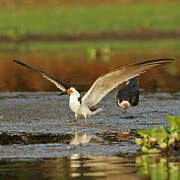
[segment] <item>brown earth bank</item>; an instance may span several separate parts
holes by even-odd
[[[148,30],[147,30],[143,28],[134,31],[118,32],[107,32],[87,33],[67,34],[34,34],[22,36],[17,36],[13,37],[5,36],[0,35],[0,42],[15,42],[13,41],[18,42],[37,41],[82,41],[109,40],[143,40],[162,39],[175,39],[180,38],[180,31],[166,31]]]

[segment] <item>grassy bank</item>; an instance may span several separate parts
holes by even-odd
[[[109,4],[93,6],[70,6],[60,7],[48,6],[26,8],[28,7],[0,8],[0,35],[11,36],[9,37],[18,36],[23,36],[31,34],[54,34],[69,33],[73,34],[95,32],[114,32],[127,31],[149,29],[151,30],[174,31],[180,30],[179,15],[179,5],[176,3],[163,3],[155,4],[145,3],[137,4]]]

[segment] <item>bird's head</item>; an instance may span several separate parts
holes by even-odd
[[[69,96],[74,95],[79,95],[77,96],[81,95],[79,93],[75,88],[72,87],[68,89],[67,92],[67,93]]]
[[[123,109],[127,109],[130,105],[131,104],[127,101],[121,101],[123,102],[119,103],[119,106],[123,108]]]
[[[68,89],[67,90],[60,93],[59,95],[70,95],[68,96],[75,94],[80,95],[79,92],[74,88],[72,87]]]

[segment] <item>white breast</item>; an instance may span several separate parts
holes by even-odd
[[[78,112],[80,108],[80,102],[78,101],[78,97],[75,95],[71,95],[69,101],[69,106],[70,108],[74,113],[78,114]]]

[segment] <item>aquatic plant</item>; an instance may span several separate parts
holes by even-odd
[[[148,130],[137,130],[137,132],[141,137],[135,139],[136,143],[138,146],[142,146],[141,150],[145,153],[158,153],[165,152],[170,153],[175,150],[175,151],[178,150],[178,146],[180,146],[180,116],[175,117],[171,116],[168,116],[167,119],[169,125],[169,129],[166,130],[163,126],[160,126],[154,127]]]
[[[87,50],[88,56],[88,62],[94,62],[94,60],[98,59],[96,58],[101,58],[103,62],[108,63],[110,61],[111,55],[112,51],[111,53],[111,48],[109,48],[106,44],[106,46],[99,48],[101,47],[90,47],[89,45]]]

